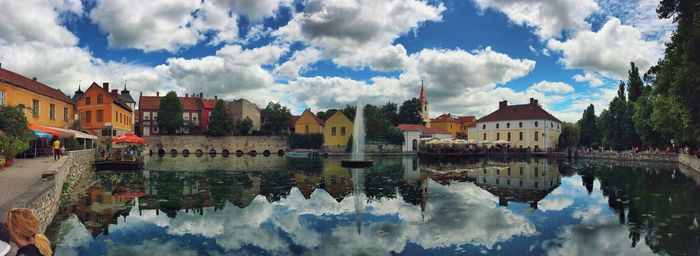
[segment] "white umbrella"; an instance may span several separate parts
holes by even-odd
[[[493,143],[495,144],[510,144],[510,141],[504,140],[498,140]]]

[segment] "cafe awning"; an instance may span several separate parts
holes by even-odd
[[[30,130],[34,131],[37,130],[54,136],[58,136],[59,134],[59,133],[46,127],[39,125],[33,124],[29,124],[28,126]]]
[[[75,138],[86,139],[97,139],[97,136],[92,135],[78,131],[74,130],[61,128],[53,127],[46,127],[57,132],[62,135],[60,136],[63,137],[70,137],[75,136]]]

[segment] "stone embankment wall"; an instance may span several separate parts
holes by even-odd
[[[174,150],[178,153],[182,153],[186,149],[190,154],[194,154],[199,150],[206,154],[213,150],[217,153],[221,153],[225,150],[234,155],[238,150],[244,153],[249,153],[253,151],[260,154],[267,150],[272,154],[277,154],[280,150],[285,152],[289,149],[287,137],[281,136],[237,136],[217,137],[195,136],[185,136],[176,135],[172,136],[146,136],[147,146],[144,152],[156,154],[162,149],[167,155]]]
[[[579,158],[601,160],[608,160],[620,162],[620,161],[629,162],[646,162],[677,163],[689,168],[699,173],[700,173],[700,159],[690,155],[671,153],[650,153],[642,152],[638,153],[624,152],[601,152],[595,151],[589,152],[577,151],[572,153],[572,157]],[[551,156],[556,157],[568,157],[567,152],[554,152],[549,155]]]
[[[70,151],[58,161],[49,167],[44,173],[45,178],[40,181],[24,193],[3,205],[0,211],[4,215],[10,208],[21,207],[33,209],[39,219],[41,232],[44,232],[51,223],[59,208],[61,195],[64,188],[69,189],[73,187],[83,174],[92,170],[95,157],[95,149],[87,149],[89,150]]]

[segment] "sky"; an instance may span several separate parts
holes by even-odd
[[[444,113],[483,116],[497,109],[499,101],[506,100],[511,104],[527,103],[532,96],[562,121],[577,121],[586,106],[593,104],[598,114],[615,95],[620,80],[626,80],[630,62],[635,62],[642,73],[658,61],[675,28],[671,20],[658,20],[655,10],[659,0],[382,0],[251,0],[247,1],[201,0],[169,1],[109,0],[0,0],[0,61],[2,67],[60,89],[71,97],[80,84],[83,89],[93,82],[109,82],[112,88],[126,85],[134,97],[174,90],[180,95],[198,93],[228,99],[246,98],[264,108],[271,101],[283,103],[297,115],[307,108],[316,111],[353,105],[361,98],[363,103],[382,104],[391,101],[399,104],[418,95],[421,83],[425,86],[432,118]]]

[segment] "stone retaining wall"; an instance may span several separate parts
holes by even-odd
[[[51,223],[59,209],[60,199],[64,188],[69,189],[74,186],[81,176],[88,171],[92,170],[95,157],[95,149],[87,149],[89,150],[70,151],[58,161],[50,166],[45,172],[46,178],[43,179],[21,195],[8,202],[0,208],[0,212],[3,216],[10,208],[21,207],[33,209],[39,218],[40,226],[40,231],[44,232]]]
[[[648,153],[644,152],[636,153],[624,152],[620,153],[616,152],[600,152],[594,151],[590,152],[577,151],[571,153],[576,158],[607,160],[630,162],[652,162],[673,163],[677,163],[689,168],[700,174],[700,159],[690,155],[671,153]],[[568,157],[567,152],[552,152],[549,156],[558,157]]]
[[[221,153],[225,150],[232,154],[238,151],[245,153],[255,151],[260,154],[267,150],[272,154],[276,154],[281,150],[286,152],[289,149],[287,137],[281,136],[237,136],[217,137],[195,136],[183,136],[175,135],[171,136],[146,136],[147,146],[144,153],[152,152],[156,155],[161,148],[168,155],[173,149],[178,153],[182,153],[185,149],[191,154],[195,154],[197,150],[201,150],[204,154],[208,154],[212,149],[217,153]]]

